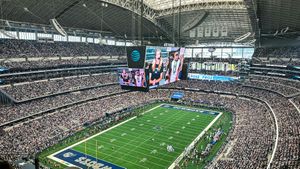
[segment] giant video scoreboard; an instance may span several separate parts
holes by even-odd
[[[181,79],[185,76],[186,72],[183,71],[184,63],[184,58],[185,48],[175,47],[169,47],[147,46],[140,46],[136,47],[127,47],[127,58],[128,68],[119,68],[118,70],[119,84],[123,87],[134,89],[140,88],[147,89],[155,88],[159,86],[175,82]]]

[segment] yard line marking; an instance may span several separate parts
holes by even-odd
[[[126,160],[125,161],[135,165],[141,166],[136,163],[134,163],[128,160],[122,158],[118,158],[118,160],[122,160],[122,161]],[[149,155],[143,153],[139,153],[144,155],[146,156],[156,158],[160,160],[162,160],[161,158]],[[150,163],[157,166],[164,167],[166,167],[159,164],[155,163],[154,163],[150,161],[147,161]],[[136,156],[131,155],[129,154],[125,154],[127,155],[134,159],[137,159]],[[94,149],[89,147],[86,147],[86,149],[91,150],[94,152]],[[113,155],[107,154],[105,155],[109,157],[113,157],[115,158]],[[73,150],[79,152],[81,152],[73,149],[72,149]],[[89,154],[89,156],[95,157],[93,156]],[[114,164],[114,163],[107,161],[108,162]],[[148,167],[143,167],[146,168]],[[106,161],[105,159],[104,161]],[[164,161],[166,161],[165,159]]]
[[[197,127],[189,126],[189,130],[190,129],[194,132],[195,131],[199,131],[199,127],[204,129],[208,124],[206,125],[201,125]],[[125,127],[130,128],[130,129],[136,126],[137,125],[127,124],[127,126],[122,126]],[[151,122],[150,124],[148,123],[149,124],[145,124],[144,127],[148,126],[152,126]],[[206,121],[210,121],[213,119],[206,119]],[[170,130],[172,130],[172,128],[167,129]],[[176,115],[175,117],[177,117]]]
[[[168,127],[172,125],[171,124],[175,123],[178,119],[181,119],[179,118],[174,118],[174,121],[173,121],[164,127]],[[164,122],[169,121],[171,119],[173,119],[173,117],[177,117],[176,114],[172,114],[174,115],[170,116],[170,118],[165,119]],[[145,140],[142,142],[137,145],[141,145],[148,141],[150,138],[146,140]],[[142,135],[146,133],[151,133],[151,131],[145,131],[147,132],[142,132],[142,134],[140,135]],[[158,135],[158,133],[154,133],[151,137]],[[130,144],[128,143],[132,142],[132,140],[130,141],[124,145]],[[183,117],[183,115],[180,115],[180,117]],[[131,150],[129,151],[131,151],[135,150],[133,149]],[[119,150],[122,149],[121,147]],[[127,155],[122,156],[124,157]]]
[[[131,139],[122,137],[115,135],[111,135],[114,137],[118,138],[120,140],[131,141]],[[165,141],[163,140],[168,139],[168,136],[166,136],[165,139],[162,139],[156,138],[157,141]],[[181,145],[181,146],[185,147],[186,145],[187,144],[182,144],[178,142],[174,143],[175,144]],[[111,138],[109,137],[102,136],[102,138],[104,138],[108,140]],[[141,142],[138,140],[133,141],[131,142],[139,142],[137,143]],[[188,140],[190,139],[185,139]],[[174,140],[176,140],[175,138]]]
[[[139,165],[140,164],[133,163],[129,161],[125,161],[128,162],[132,164],[140,167],[148,169],[147,168],[147,167]],[[110,157],[117,158],[108,154],[106,155]],[[72,149],[74,151],[78,151],[76,152],[82,153],[82,152]],[[116,165],[117,165],[117,164],[110,162],[109,163]],[[88,147],[87,148],[87,149],[92,150],[94,150]],[[95,158],[94,156],[90,155],[88,156],[91,156]],[[124,161],[121,159],[120,159],[120,160]],[[108,161],[104,160],[105,161],[107,162]],[[118,157],[117,159],[119,159]],[[55,156],[55,158],[56,158],[56,157]],[[73,166],[74,166],[74,165],[73,164]]]
[[[124,124],[125,123],[134,119],[138,117],[137,116],[133,116],[135,117],[129,118],[129,119],[119,123],[120,124],[117,124],[107,129],[100,132],[85,139],[74,144],[67,147],[52,154],[46,157],[48,157],[48,158],[53,160],[59,163],[61,163],[62,160],[59,159],[55,157],[54,156],[59,153],[76,146],[84,142],[100,135],[117,127]],[[148,110],[141,114],[144,114],[158,108],[162,105],[164,104],[160,104],[160,105],[154,107]]]
[[[208,124],[206,125],[201,125],[197,127],[194,127],[190,126],[186,129],[189,129],[187,130],[182,134],[190,135],[194,135],[195,132],[199,132],[199,129],[203,129],[201,130],[205,129],[205,128]],[[173,132],[177,131],[179,129],[167,128],[163,128],[164,131],[172,133]],[[122,131],[116,131],[112,132],[105,135],[111,135],[115,136],[116,134],[120,134],[124,132]],[[138,138],[139,134],[131,133],[132,136],[137,136]],[[152,129],[154,128],[152,127],[153,125],[148,125],[149,127],[151,126],[151,130]],[[131,128],[130,126],[126,126],[126,127]],[[184,126],[183,126],[184,128],[181,129],[187,128]]]
[[[218,120],[223,113],[221,112],[219,112],[219,113],[211,123],[197,136],[187,148],[189,149],[190,148],[196,145],[194,144],[199,141],[201,137],[206,133],[204,132],[207,132],[212,125]],[[169,169],[174,169],[176,165],[177,164],[182,160],[185,154],[185,149],[176,159],[168,168]]]
[[[167,154],[161,153],[157,152],[163,156],[174,157]],[[115,146],[115,145],[108,142],[104,143],[111,146]],[[151,146],[153,148],[157,148],[157,146],[155,146],[151,144],[152,145],[148,144],[147,145],[147,146]],[[152,149],[150,149],[139,147],[141,149],[149,151]],[[93,143],[87,142],[87,145],[95,145]],[[145,154],[138,151],[133,151],[144,155],[145,155]],[[84,145],[80,144],[82,145],[77,145],[83,147],[84,147]],[[123,149],[130,150],[132,149],[125,148]],[[176,146],[177,147],[174,146],[174,148],[180,148]]]

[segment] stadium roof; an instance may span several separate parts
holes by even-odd
[[[280,34],[282,30],[284,31],[288,26],[288,29],[286,33],[287,35],[296,36],[300,36],[300,1],[298,0],[259,0],[257,6],[257,12],[260,23],[261,30],[263,34],[275,34],[277,30]]]
[[[156,10],[162,10],[174,7],[177,7],[181,5],[185,6],[188,5],[203,3],[212,3],[229,2],[243,2],[243,0],[181,0],[181,3],[180,0],[144,0],[144,3],[151,7],[152,8]]]
[[[278,31],[285,31],[288,26],[288,33],[300,31],[300,1],[288,0],[221,0],[144,0],[143,9],[144,9],[143,30],[143,36],[146,40],[171,41],[178,41],[180,36],[180,41],[186,43],[194,43],[197,39],[201,42],[218,41],[232,41],[236,38],[251,31],[252,35],[244,41],[248,41],[256,37],[257,39],[259,27],[262,34],[272,34]],[[41,0],[4,0],[0,2],[0,19],[47,25],[50,25],[49,19],[56,18],[59,23],[64,27],[102,31],[109,32],[114,36],[120,38],[137,39],[139,32],[139,16],[141,12],[141,5],[139,0]],[[185,26],[200,17],[202,18],[193,29],[197,31],[201,26],[204,31],[208,27],[213,31],[215,27],[221,28],[225,25],[228,31],[228,36],[207,36],[199,37],[197,32],[196,37],[191,36],[191,30],[185,31]]]
[[[0,18],[6,20],[24,22],[38,24],[50,25],[49,19],[56,18],[59,23],[64,27],[93,30],[111,32],[115,37],[124,38],[125,33],[128,38],[135,38],[138,34],[138,26],[139,18],[136,12],[133,12],[129,9],[135,4],[127,4],[126,6],[122,6],[121,1],[114,3],[105,3],[104,1],[96,0],[45,0],[7,0],[3,1],[0,1]],[[156,38],[162,36],[163,34],[158,27],[148,19],[143,19],[144,37],[152,37]]]

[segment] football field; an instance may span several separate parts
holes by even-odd
[[[174,105],[163,104],[145,111],[144,114],[138,117],[134,117],[106,130],[80,142],[57,152],[49,156],[49,158],[67,166],[76,166],[82,168],[105,168],[120,169],[124,168],[131,169],[162,169],[169,168],[174,161],[176,160],[201,132],[209,127],[220,113],[213,111]]]

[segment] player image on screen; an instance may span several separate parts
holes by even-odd
[[[130,81],[130,86],[135,86],[136,82],[134,76],[135,78],[135,70],[131,69],[129,69],[131,74],[130,78],[131,76]]]
[[[182,48],[179,48],[179,49],[175,51],[171,51],[169,54],[169,58],[167,63],[167,67],[166,78],[167,79],[166,83],[171,83],[176,81],[180,78],[180,74],[182,70],[184,56],[182,52],[181,51]]]
[[[152,64],[149,65],[149,84],[152,85],[159,85],[159,82],[162,80],[163,76],[163,62],[161,54],[161,50],[160,49],[156,49],[155,52],[155,56],[153,60]]]
[[[185,48],[171,47],[163,47],[147,46],[146,51],[146,59],[145,66],[146,78],[150,89],[155,88],[162,85],[174,82],[182,78],[182,69],[183,65]]]
[[[134,75],[135,82],[135,86],[138,87],[145,87],[145,83],[144,85],[145,81],[145,75],[142,68],[140,71],[139,69],[135,71],[135,77]]]
[[[169,64],[168,68],[169,68],[167,72],[168,81],[167,81],[168,83],[177,81],[178,79],[179,74],[180,70],[180,67],[181,63],[179,59],[179,52],[177,51],[173,52],[170,52],[172,57],[170,57],[170,59],[168,63]]]
[[[130,83],[130,79],[129,75],[126,71],[126,69],[123,69],[121,74],[120,77],[120,84],[123,85],[121,84],[125,85],[129,85]]]
[[[145,78],[145,73],[144,69],[139,69],[123,68],[118,70],[119,80],[120,85],[123,86],[141,87],[147,87],[147,84]]]

